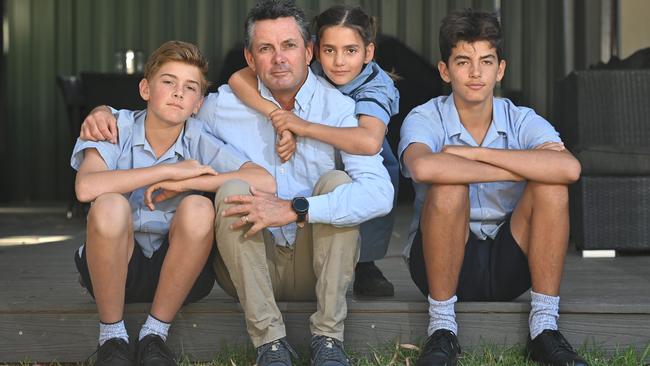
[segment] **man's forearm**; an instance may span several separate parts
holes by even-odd
[[[567,151],[557,151],[541,149],[535,150],[511,150],[501,149],[481,148],[476,155],[477,161],[489,164],[512,172],[522,177],[526,180],[552,184],[569,184],[574,182],[579,178],[580,172],[580,163]]]

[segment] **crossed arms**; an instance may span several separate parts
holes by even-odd
[[[524,180],[550,184],[569,184],[578,180],[580,175],[581,167],[578,161],[564,147],[562,143],[548,142],[537,146],[531,150],[512,150],[450,145],[444,146],[441,152],[435,153],[426,145],[422,143],[413,143],[406,148],[403,155],[403,161],[415,182],[430,184],[465,184],[483,182],[506,181],[519,181]]]

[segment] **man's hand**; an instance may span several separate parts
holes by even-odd
[[[201,165],[198,161],[194,160],[185,160],[180,162],[168,165],[170,169],[170,180],[181,180],[188,179],[196,177],[203,175],[219,175],[211,166],[207,165]]]
[[[308,127],[310,123],[302,119],[294,114],[293,112],[280,109],[277,109],[272,112],[269,115],[271,122],[279,134],[283,132],[283,131],[288,130],[298,136],[304,136],[306,132],[306,128]]]
[[[249,224],[252,224],[251,228],[244,234],[246,239],[256,234],[263,229],[269,227],[280,227],[297,220],[297,215],[293,210],[291,206],[291,201],[281,199],[276,196],[251,187],[251,195],[238,195],[226,197],[223,202],[236,204],[223,212],[223,216],[239,216],[242,218],[232,225],[230,229],[237,230]]]
[[[276,144],[276,151],[282,162],[283,163],[287,162],[293,155],[296,149],[296,141],[294,135],[288,130],[284,130],[279,136],[278,140]]]
[[[180,193],[188,190],[183,186],[182,182],[169,180],[157,183],[156,183],[148,187],[144,194],[144,203],[152,212],[155,208],[154,204],[174,197]],[[157,193],[155,197],[153,193]]]
[[[113,115],[108,107],[104,106],[98,106],[92,110],[88,116],[84,120],[81,126],[80,133],[81,140],[98,141],[109,141],[114,144],[117,143],[118,134],[116,118]]]
[[[543,149],[545,150],[562,151],[566,151],[566,149],[563,143],[561,142],[546,142],[535,147],[534,149],[538,149],[539,150]]]
[[[451,154],[471,160],[477,161],[480,150],[480,148],[468,146],[456,145],[446,145],[442,148],[441,152]]]

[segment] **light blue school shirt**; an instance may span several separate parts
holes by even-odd
[[[238,99],[227,85],[222,85],[217,92],[207,96],[199,112],[199,118],[207,122],[214,134],[244,153],[251,160],[268,170],[276,178],[278,198],[287,199],[303,196],[309,200],[309,223],[330,224],[336,226],[354,226],[373,218],[385,215],[391,210],[394,192],[387,172],[379,155],[371,156],[352,155],[335,150],[331,145],[312,139],[297,137],[297,147],[293,157],[283,164],[275,151],[276,133],[270,121],[262,114],[248,107]],[[355,103],[324,80],[310,72],[296,96],[293,112],[302,119],[335,127],[355,127],[359,124],[355,116]],[[340,161],[348,175],[352,178],[352,182],[338,187],[332,192],[318,196],[312,196],[313,189],[318,179],[325,173],[338,167]],[[269,228],[278,245],[291,245],[295,242],[296,224],[292,223],[279,228]],[[279,106],[269,91],[262,83],[257,82],[261,96]]]
[[[398,150],[404,176],[412,177],[402,160],[403,152],[411,143],[421,143],[427,145],[436,154],[446,145],[478,146],[471,135],[462,124],[455,106],[452,95],[436,97],[426,103],[415,108],[408,114],[401,128],[401,137]],[[546,142],[561,142],[558,132],[545,119],[538,115],[530,108],[515,106],[510,100],[502,98],[493,98],[493,118],[481,146],[498,149],[528,150]],[[470,230],[478,239],[494,238],[502,225],[506,216],[513,211],[523,192],[526,182],[515,182],[502,181],[498,182],[469,184],[470,216]],[[418,228],[421,209],[425,198],[428,184],[414,184],[415,194],[414,215],[405,252],[407,254]]]
[[[204,122],[191,118],[186,121],[184,128],[174,144],[158,160],[145,135],[145,123],[146,111],[136,111],[121,110],[116,112],[117,123],[119,130],[119,144],[107,142],[94,142],[77,139],[71,158],[71,166],[77,171],[83,161],[85,149],[94,148],[98,151],[109,170],[122,170],[149,167],[164,164],[171,164],[186,160],[196,160],[205,165],[210,165],[216,172],[223,173],[237,170],[248,160],[243,155],[210,134],[207,130]],[[151,211],[144,203],[144,193],[147,187],[141,187],[130,193],[124,194],[131,206],[133,223],[134,237],[146,257],[150,258],[161,245],[168,234],[170,225],[176,210],[182,199],[192,192],[185,192],[155,205],[155,210]]]
[[[345,85],[339,86],[333,85],[339,89],[342,93],[352,98],[355,102],[355,115],[368,115],[376,118],[388,125],[391,117],[399,112],[399,92],[390,76],[373,60],[363,67],[359,75]],[[319,76],[327,78],[323,70],[322,66],[318,61],[314,61],[311,65],[312,70]]]

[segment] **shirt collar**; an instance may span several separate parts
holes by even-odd
[[[460,139],[468,143],[475,143],[474,139],[464,127],[461,122],[454,102],[453,93],[451,93],[444,102],[443,107],[443,123],[445,124],[448,136],[450,138],[454,136],[460,135]],[[494,130],[499,134],[507,134],[507,130],[504,124],[505,119],[504,110],[499,108],[500,104],[498,99],[493,97],[493,101],[492,120],[483,142],[490,142],[497,136],[492,136]]]
[[[315,92],[318,84],[318,80],[309,67],[307,67],[308,73],[306,80],[300,88],[295,98],[294,109],[299,112],[307,110]],[[262,97],[273,102],[278,105],[280,104],[275,100],[270,91],[258,77],[258,88]]]
[[[134,115],[135,122],[133,132],[133,146],[144,146],[144,149],[149,152],[155,157],[155,153],[146,139],[145,128],[146,110],[138,112]],[[163,160],[170,157],[175,154],[185,159],[183,144],[183,140],[185,133],[185,124],[173,147],[160,157],[159,160]]]

